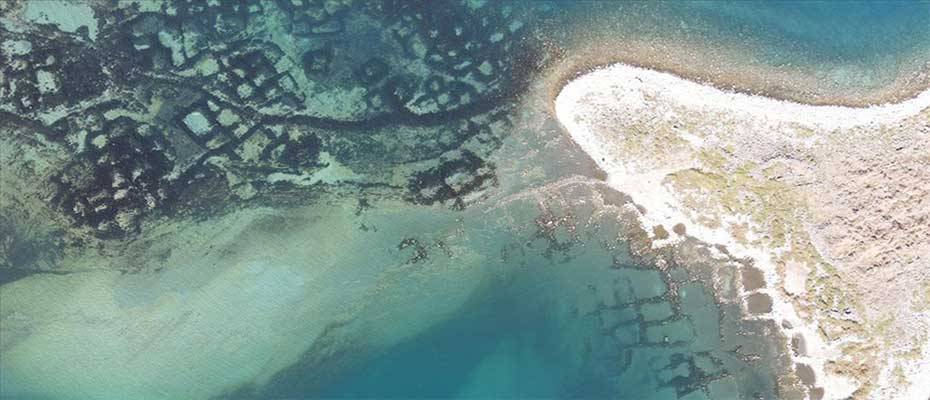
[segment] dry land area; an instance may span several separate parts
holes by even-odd
[[[757,318],[772,318],[782,326],[795,360],[796,377],[809,388],[811,398],[865,398],[926,399],[930,394],[930,361],[930,228],[930,90],[902,102],[864,108],[802,104],[718,89],[670,74],[621,64],[592,71],[567,83],[555,98],[554,113],[576,143],[606,172],[608,183],[644,208],[640,221],[654,236],[654,247],[673,244],[689,236],[720,247],[723,252],[752,259],[755,267],[743,271],[744,307]]]

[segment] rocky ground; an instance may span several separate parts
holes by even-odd
[[[808,106],[722,91],[662,73],[620,65],[590,73],[568,84],[556,101],[556,113],[576,141],[608,174],[608,182],[646,209],[642,221],[651,228],[658,245],[688,236],[725,247],[730,253],[754,259],[761,272],[745,271],[745,299],[747,310],[781,322],[792,343],[797,375],[815,398],[924,398],[930,389],[926,383],[928,344],[928,255],[930,207],[926,200],[930,125],[930,96],[926,93],[902,103],[864,109]]]

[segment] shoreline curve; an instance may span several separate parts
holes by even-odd
[[[861,151],[882,147],[884,142],[910,139],[907,155],[930,153],[930,145],[924,144],[930,135],[930,90],[924,90],[905,101],[865,107],[806,104],[725,90],[668,73],[620,63],[568,78],[553,97],[552,111],[574,142],[584,150],[606,174],[608,185],[631,196],[634,202],[646,208],[640,219],[646,231],[659,227],[667,234],[673,225],[686,223],[687,235],[712,245],[723,245],[735,255],[753,259],[764,272],[770,287],[757,292],[773,298],[774,310],[764,317],[782,322],[786,338],[801,337],[812,350],[809,354],[795,355],[798,369],[813,369],[817,384],[810,384],[810,390],[825,390],[825,398],[841,398],[864,391],[902,398],[922,399],[930,395],[930,384],[920,382],[919,377],[930,373],[930,343],[920,344],[917,351],[925,355],[911,364],[879,350],[874,359],[893,358],[877,369],[860,376],[838,373],[833,366],[845,356],[841,341],[821,337],[822,324],[835,319],[827,310],[811,309],[804,276],[823,269],[855,267],[835,255],[838,250],[829,244],[830,232],[805,226],[821,219],[834,224],[833,215],[821,204],[802,186],[812,183],[819,189],[841,187],[844,174],[818,171],[830,167],[823,155],[833,151],[856,162],[864,159]],[[775,215],[791,221],[785,223],[790,234],[801,237],[779,242],[767,239],[787,228],[768,225],[739,203],[714,210],[703,209],[720,205],[719,193],[762,197],[770,195],[757,193],[761,189],[790,192],[788,208],[797,207],[801,216]],[[909,332],[930,326],[930,313],[917,315],[900,329]],[[902,369],[912,384],[894,388],[892,368]],[[776,181],[759,175],[773,165],[783,169]],[[671,244],[685,236],[672,234],[667,240],[656,236],[655,246]],[[876,311],[864,307],[861,326],[870,327],[867,317]],[[738,164],[753,164],[746,176],[740,175]],[[930,277],[926,274],[917,277],[930,285]],[[870,132],[893,130],[870,138]],[[849,335],[846,340],[859,340],[859,336]],[[859,284],[854,275],[850,287]],[[861,138],[863,144],[849,144]],[[930,190],[929,184],[916,189]],[[917,210],[918,215],[930,210]]]

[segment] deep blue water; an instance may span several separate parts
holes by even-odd
[[[671,1],[649,2],[558,2],[559,10],[577,16],[572,23],[583,31],[587,19],[599,21],[598,27],[605,25],[662,40],[682,35],[690,40],[707,40],[711,51],[721,45],[742,53],[739,57],[780,68],[798,69],[840,83],[850,89],[873,89],[886,85],[902,74],[912,74],[924,65],[926,55],[930,53],[930,1],[813,1]]]
[[[788,57],[803,57],[810,61],[824,61],[862,63],[882,63],[906,53],[922,50],[926,52],[930,38],[930,2],[922,1],[700,1],[680,3],[681,13],[693,13],[698,18],[703,18],[719,28],[722,34],[731,37],[749,36],[758,40],[769,49],[768,56],[775,60],[791,61]]]

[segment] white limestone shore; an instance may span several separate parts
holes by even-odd
[[[554,113],[571,137],[605,171],[610,186],[631,196],[634,202],[647,210],[640,218],[645,229],[655,234],[655,246],[674,244],[684,235],[674,233],[677,223],[686,226],[686,234],[712,245],[724,245],[733,256],[750,258],[765,274],[767,286],[744,294],[767,294],[773,301],[772,310],[756,317],[773,319],[782,325],[787,339],[801,337],[807,351],[794,351],[795,365],[810,366],[817,381],[804,383],[814,399],[821,391],[824,398],[927,399],[930,391],[930,338],[926,333],[930,328],[930,233],[924,224],[930,221],[930,204],[918,197],[930,192],[927,164],[930,159],[930,89],[905,102],[862,108],[807,105],[721,90],[665,73],[617,63],[581,76],[567,83],[555,99]],[[885,289],[902,296],[895,301],[874,289],[884,281]]]

